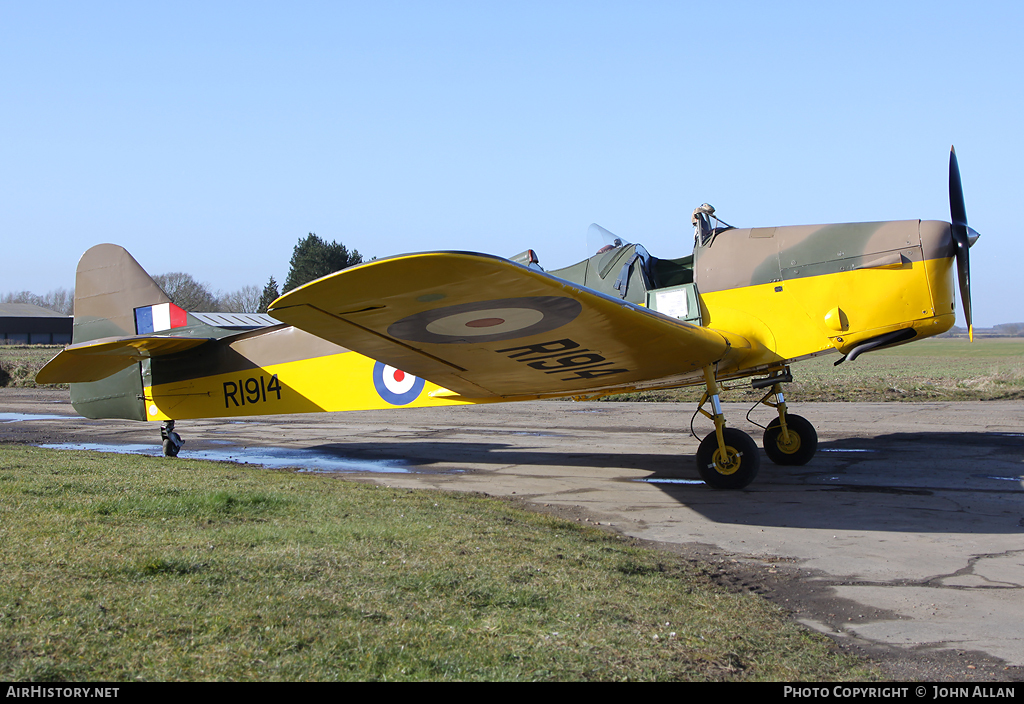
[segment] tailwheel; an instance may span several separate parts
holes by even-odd
[[[162,441],[162,445],[163,455],[166,457],[176,457],[180,450],[181,445],[179,436],[179,442],[175,443],[171,438],[166,439]]]
[[[720,447],[716,431],[712,432],[701,442],[696,454],[699,474],[705,483],[715,489],[730,490],[738,490],[744,488],[754,480],[759,470],[760,459],[756,444],[750,436],[739,430],[732,428],[722,428],[724,448]]]
[[[803,417],[786,413],[785,417],[788,443],[784,436],[779,418],[772,420],[764,432],[763,445],[766,454],[772,462],[779,465],[796,466],[804,465],[811,460],[816,452],[818,441],[816,432],[812,424]]]
[[[174,431],[174,422],[172,419],[161,426],[162,449],[164,457],[177,457],[178,454],[183,444],[183,441],[180,435]]]

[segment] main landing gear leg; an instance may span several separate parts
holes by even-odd
[[[715,422],[715,430],[701,442],[696,455],[699,473],[706,484],[716,489],[737,490],[745,487],[752,482],[758,472],[760,460],[756,445],[749,435],[737,429],[726,428],[713,366],[704,367],[706,390],[697,410]],[[712,412],[705,411],[704,404],[711,401]]]
[[[806,464],[815,454],[817,447],[817,434],[812,424],[803,417],[788,413],[781,387],[781,381],[789,381],[793,378],[787,372],[782,374],[757,381],[761,383],[760,389],[770,384],[771,388],[759,403],[775,408],[778,412],[778,418],[771,421],[765,430],[763,438],[763,446],[766,454],[773,463],[781,465],[798,466]],[[774,402],[768,399],[774,396]]]
[[[175,420],[168,420],[161,427],[161,434],[163,455],[167,457],[176,457],[183,445],[183,441],[178,433],[174,432]]]

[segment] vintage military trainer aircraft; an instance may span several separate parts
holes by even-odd
[[[469,404],[566,397],[587,398],[635,390],[705,385],[698,409],[715,424],[697,451],[698,471],[708,485],[722,489],[742,489],[756,477],[760,460],[756,444],[747,434],[726,425],[719,399],[719,382],[747,377],[766,394],[760,402],[778,411],[762,436],[765,453],[775,464],[802,465],[814,456],[818,438],[810,422],[787,411],[781,384],[792,380],[790,363],[834,351],[848,362],[866,352],[939,334],[954,325],[954,268],[967,321],[971,325],[968,253],[978,234],[968,227],[955,152],[951,151],[949,174],[951,223],[919,220],[739,229],[724,224],[707,204],[694,210],[695,241],[692,256],[662,260],[594,225],[590,233],[605,243],[590,258],[566,268],[545,273],[531,250],[511,260],[478,253],[432,252],[397,256],[358,265],[312,282],[278,297],[269,311],[279,324],[240,332],[210,325],[176,306],[122,247],[101,244],[84,253],[77,270],[73,342],[38,373],[38,383],[70,382],[73,406],[84,416],[160,421],[165,455],[176,455],[182,443],[173,422],[196,418]]]

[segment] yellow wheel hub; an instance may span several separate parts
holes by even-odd
[[[713,458],[715,469],[718,473],[726,476],[731,475],[738,471],[742,462],[742,458],[740,453],[732,447],[726,446],[724,461],[721,448],[715,451]]]
[[[784,435],[780,432],[777,438],[776,444],[779,450],[784,453],[789,455],[797,453],[801,446],[801,440],[799,435],[791,429],[787,428],[790,442],[786,443],[784,439]]]

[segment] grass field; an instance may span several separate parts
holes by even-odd
[[[1024,399],[1024,338],[997,338],[979,339],[973,343],[958,339],[933,338],[911,344],[865,354],[854,361],[833,366],[839,355],[819,357],[792,365],[793,382],[783,387],[789,401],[915,401]],[[609,400],[679,401],[699,401],[703,386],[684,389],[612,396]],[[733,389],[722,394],[725,400],[755,400],[765,393],[752,391],[748,380],[726,384]]]
[[[63,348],[59,345],[0,345],[0,387],[36,387],[34,377],[41,368]]]
[[[698,562],[638,548],[628,540],[562,520],[517,510],[507,502],[475,496],[391,489],[320,476],[211,463],[0,445],[0,681],[254,680],[861,680],[877,678],[873,671],[838,651],[829,640],[786,621],[785,614],[758,596],[724,592]]]
[[[903,400],[914,401],[937,400],[988,400],[1024,398],[1024,338],[992,338],[970,342],[965,339],[933,339],[867,354],[850,363],[832,366],[837,357],[824,357],[793,366],[796,380],[790,391],[796,400]]]
[[[985,338],[972,343],[962,339],[932,338],[912,344],[866,354],[854,361],[833,366],[839,355],[821,357],[792,365],[794,382],[786,387],[787,397],[794,401],[876,401],[985,400],[1024,398],[1024,338]],[[0,346],[0,386],[35,386],[34,375],[61,348],[34,346]],[[685,389],[620,395],[608,398],[615,400],[669,401],[698,401],[703,390],[700,386]],[[747,380],[730,384],[735,389],[725,394],[726,400],[757,399],[762,394],[753,392]]]

